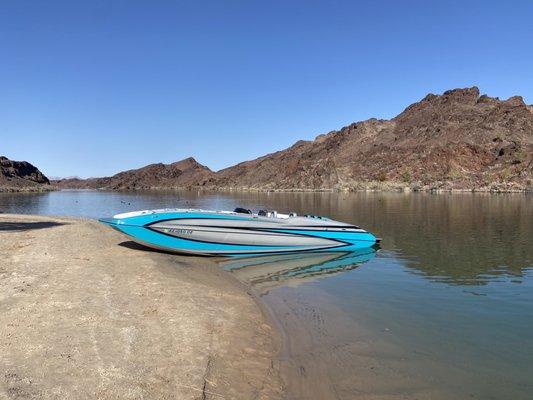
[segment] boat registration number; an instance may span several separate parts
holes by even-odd
[[[165,231],[168,233],[174,233],[181,234],[192,235],[193,231],[189,229],[181,229],[167,228]]]

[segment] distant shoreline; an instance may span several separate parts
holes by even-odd
[[[275,189],[271,188],[219,187],[192,186],[186,187],[151,187],[129,188],[94,188],[72,187],[59,187],[53,185],[49,187],[0,187],[0,193],[42,193],[67,190],[105,191],[120,192],[133,192],[131,193],[146,191],[191,191],[220,192],[259,192],[263,193],[267,192],[284,193],[319,193],[323,192],[336,193],[375,192],[402,192],[406,193],[413,192],[438,193],[491,193],[495,194],[502,193],[533,193],[533,186],[525,187],[510,184],[500,183],[488,186],[473,188],[458,188],[435,185],[428,185],[424,186],[395,183],[370,182],[368,183],[362,183],[356,187],[344,188],[323,188],[319,189],[299,188],[289,188]]]
[[[55,187],[36,187],[32,186],[26,187],[9,187],[11,186],[4,187],[0,186],[0,193],[43,193],[57,191],[62,189]]]

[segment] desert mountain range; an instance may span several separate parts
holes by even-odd
[[[328,190],[385,189],[408,187],[421,190],[428,189],[531,190],[533,186],[533,106],[525,104],[519,95],[505,100],[481,95],[477,87],[446,91],[441,95],[429,94],[420,101],[409,106],[397,116],[389,120],[371,119],[351,124],[339,130],[320,135],[311,141],[299,141],[289,148],[215,172],[191,158],[169,164],[152,164],[138,169],[121,172],[111,177],[84,179],[66,179],[52,182],[60,188],[96,188],[122,190],[201,187],[219,189],[286,190]]]

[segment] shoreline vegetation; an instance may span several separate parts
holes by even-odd
[[[22,187],[4,186],[0,186],[0,193],[30,193],[51,192],[56,191],[62,189],[52,186],[35,186],[37,187],[30,186]]]
[[[29,185],[20,187],[0,185],[0,193],[27,193],[50,192],[64,190],[90,190],[135,192],[140,191],[177,191],[234,192],[279,192],[283,193],[300,192],[325,192],[338,193],[361,192],[419,192],[444,193],[533,193],[533,182],[527,182],[525,186],[512,182],[495,182],[474,186],[455,186],[453,182],[447,181],[436,182],[429,184],[417,182],[381,181],[357,182],[351,185],[333,188],[283,188],[261,187],[243,187],[239,186],[229,187],[189,186],[142,186],[111,188],[107,187],[92,187],[55,185],[56,180],[46,185]]]
[[[278,188],[218,187],[193,186],[183,187],[143,187],[131,189],[125,188],[116,189],[102,188],[78,188],[60,187],[52,185],[45,187],[4,187],[0,186],[0,193],[42,193],[66,190],[79,190],[122,191],[130,192],[143,191],[180,191],[184,190],[188,191],[223,192],[268,192],[291,193],[301,193],[305,192],[314,193],[326,192],[333,193],[368,192],[402,192],[455,193],[533,193],[533,184],[523,187],[515,184],[511,184],[502,182],[494,183],[489,186],[459,188],[451,186],[447,182],[430,185],[422,185],[418,183],[412,183],[408,185],[398,182],[388,182],[373,181],[369,182],[362,182],[353,187],[335,188]]]
[[[0,385],[0,393],[19,398],[271,398],[286,398],[277,358],[281,343],[280,333],[260,304],[245,287],[207,258],[185,257],[143,249],[116,232],[92,220],[25,215],[0,214],[0,255],[4,261],[0,268],[0,359],[5,379]]]

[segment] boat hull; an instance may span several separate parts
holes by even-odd
[[[124,214],[100,221],[127,235],[137,242],[150,247],[171,252],[214,256],[223,255],[264,254],[315,251],[351,251],[370,247],[376,243],[375,235],[357,227],[329,220],[318,221],[303,217],[291,218],[286,220],[223,212],[200,212],[193,210],[148,212]]]

